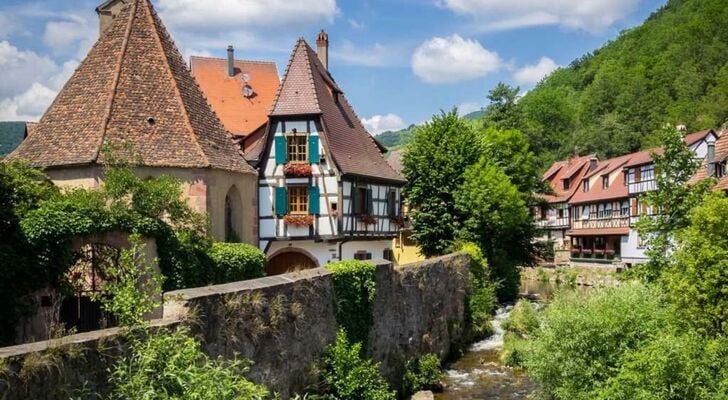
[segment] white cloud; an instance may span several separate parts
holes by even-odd
[[[559,67],[553,60],[547,57],[542,57],[537,64],[525,66],[517,70],[514,74],[514,78],[516,82],[522,85],[532,85],[538,83],[545,77]]]
[[[460,14],[474,16],[478,21],[478,25],[484,30],[501,30],[544,25],[557,25],[572,29],[578,29],[594,33],[600,32],[608,28],[634,10],[640,0],[520,0],[514,1],[492,0],[439,0],[440,5]]]
[[[347,21],[351,28],[355,29],[356,30],[360,30],[365,28],[365,24],[356,20],[352,18],[348,18]]]
[[[412,57],[412,68],[415,74],[426,82],[436,84],[451,83],[479,78],[497,70],[502,66],[503,62],[496,52],[485,49],[478,41],[471,39],[465,39],[456,34],[449,37],[436,37],[422,43],[415,51]]]
[[[395,50],[394,48],[386,47],[378,43],[365,47],[360,47],[347,40],[343,40],[340,46],[331,49],[331,56],[333,60],[337,60],[347,65],[357,65],[375,67],[389,66],[400,63],[402,60],[401,52]]]
[[[367,130],[373,135],[377,135],[385,131],[392,130],[399,130],[405,128],[406,125],[402,118],[395,114],[389,113],[384,115],[375,115],[369,118],[362,119],[362,122]]]
[[[57,92],[39,83],[33,83],[31,87],[23,93],[13,97],[0,100],[0,120],[14,120],[37,121],[56,96]]]
[[[81,41],[92,42],[98,36],[97,27],[92,27],[86,19],[82,17],[74,15],[68,15],[66,20],[56,21],[50,21],[46,23],[43,39],[43,43],[57,53],[65,51],[74,46]]]
[[[476,111],[480,111],[483,107],[480,103],[474,102],[466,102],[457,106],[459,116],[464,116],[468,114]]]
[[[32,84],[40,79],[46,78],[56,73],[58,68],[55,62],[48,57],[39,55],[31,51],[23,51],[12,45],[7,41],[0,41],[0,98],[13,97],[27,90]]]
[[[170,24],[182,27],[205,31],[218,31],[225,28],[242,29],[249,27],[274,27],[278,29],[284,26],[293,24],[298,25],[322,21],[332,22],[337,12],[336,1],[332,0],[216,0],[213,5],[209,2],[196,0],[159,0],[158,7],[164,20]]]

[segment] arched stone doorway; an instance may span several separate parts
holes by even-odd
[[[271,255],[268,260],[266,268],[266,275],[269,276],[310,269],[317,268],[319,263],[306,251],[299,249],[285,249]]]

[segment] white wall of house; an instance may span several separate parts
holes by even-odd
[[[645,248],[640,242],[639,236],[636,230],[633,227],[630,231],[628,236],[623,236],[621,244],[622,262],[626,264],[637,264],[647,262],[648,258],[645,254]]]
[[[317,242],[313,240],[297,240],[295,241],[262,241],[261,244],[266,247],[270,242],[267,252],[269,256],[274,254],[284,249],[303,249],[310,255],[315,258],[319,266],[323,266],[331,262],[338,261],[341,251],[341,259],[354,259],[356,254],[360,252],[370,253],[372,259],[382,259],[386,250],[392,250],[392,240],[377,240],[333,242]]]

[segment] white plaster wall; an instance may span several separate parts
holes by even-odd
[[[384,254],[384,249],[392,249],[393,240],[379,240],[377,241],[357,241],[347,242],[342,245],[342,259],[346,260],[349,259],[354,259],[355,252],[361,251],[365,251],[372,254],[372,259],[382,259]]]
[[[630,229],[629,236],[621,236],[621,258],[624,263],[630,263],[634,264],[639,263],[643,263],[648,260],[645,254],[645,249],[639,247],[639,236],[635,229]]]

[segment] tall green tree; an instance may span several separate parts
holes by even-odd
[[[682,321],[686,321],[700,333],[714,336],[719,335],[728,335],[728,198],[720,191],[706,197],[704,203],[694,209],[689,216],[689,225],[676,235],[677,249],[671,258],[675,261],[663,275],[663,280],[667,289],[668,297],[675,306],[676,311],[680,316]]]
[[[444,254],[449,250],[467,216],[465,212],[454,207],[454,194],[464,180],[464,171],[478,160],[481,152],[480,142],[474,129],[459,117],[456,110],[434,116],[431,121],[418,128],[403,157],[403,169],[407,182],[404,191],[405,198],[413,209],[411,216],[413,237],[419,244],[424,255],[429,256]]]
[[[485,254],[491,269],[491,280],[499,282],[498,297],[502,300],[516,298],[520,282],[519,267],[530,262],[533,253],[531,239],[534,235],[534,226],[523,196],[505,173],[487,157],[482,157],[479,161],[465,171],[463,184],[455,193],[456,208],[461,213],[467,216],[458,235],[464,240],[477,243]]]
[[[670,125],[666,125],[658,133],[663,146],[661,155],[653,152],[652,156],[655,167],[655,174],[656,190],[643,194],[640,199],[653,209],[653,215],[643,215],[636,226],[641,237],[647,240],[647,246],[646,255],[650,258],[649,262],[638,267],[637,274],[648,280],[655,280],[668,266],[670,262],[670,255],[674,249],[674,235],[678,230],[687,226],[689,222],[689,213],[701,200],[709,188],[710,179],[693,185],[688,185],[688,181],[694,174],[700,164],[683,140],[682,134]]]
[[[490,103],[485,109],[483,118],[484,127],[488,128],[507,129],[511,129],[519,126],[520,122],[519,108],[517,103],[520,87],[513,87],[500,81],[486,96]]]

